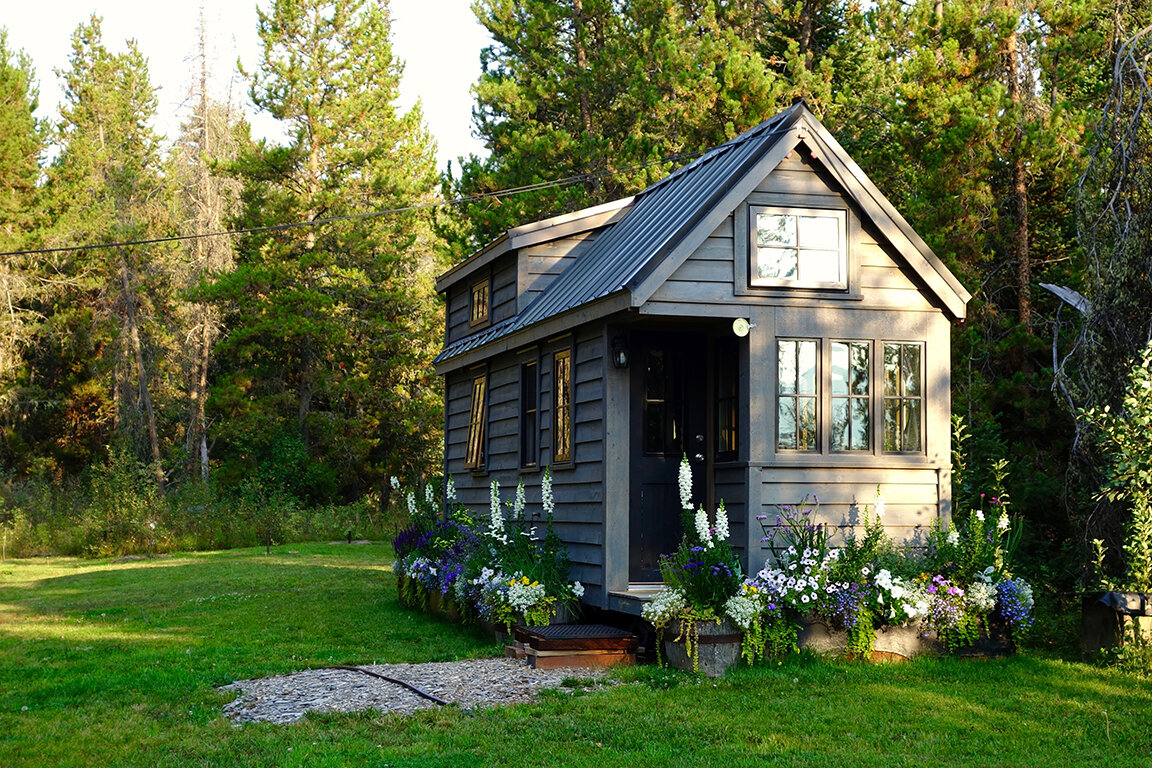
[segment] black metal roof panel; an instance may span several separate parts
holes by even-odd
[[[634,289],[639,281],[690,232],[704,215],[708,213],[734,182],[742,178],[771,147],[786,134],[804,110],[801,102],[705,154],[639,193],[626,215],[597,238],[590,248],[515,317],[448,345],[434,361],[439,363],[541,322],[621,291]]]

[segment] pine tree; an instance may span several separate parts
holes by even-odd
[[[758,28],[750,15],[735,4],[681,0],[574,0],[568,4],[534,0],[513,4],[487,0],[476,5],[477,15],[496,43],[484,51],[474,116],[476,131],[491,152],[487,159],[467,158],[452,188],[457,195],[493,194],[500,190],[545,185],[532,191],[491,197],[461,208],[473,227],[473,247],[520,223],[625,196],[652,183],[695,154],[735,136],[790,103],[800,87],[776,71],[741,32]],[[557,187],[546,183],[558,180],[574,181]]]
[[[219,166],[235,159],[241,150],[249,146],[248,126],[230,103],[220,103],[209,96],[210,80],[206,51],[207,30],[201,12],[198,59],[200,71],[188,94],[193,109],[183,124],[170,161],[169,176],[178,188],[175,204],[181,232],[195,237],[183,244],[181,281],[186,290],[195,290],[205,280],[232,269],[234,258],[232,237],[207,235],[224,231],[235,214],[241,184],[217,170]],[[214,348],[222,329],[221,307],[202,301],[185,302],[181,307],[182,353],[187,409],[184,448],[184,457],[187,474],[208,482],[210,469],[207,403]]]
[[[37,220],[39,160],[45,141],[44,125],[34,116],[38,100],[34,71],[28,56],[9,47],[7,30],[0,28],[0,251],[21,250],[33,244]],[[0,260],[0,391],[7,391],[22,366],[24,349],[35,320],[28,303],[34,290],[34,284],[30,279],[28,259],[17,256],[2,256]],[[4,420],[9,421],[14,415],[13,402],[8,399],[3,410]]]
[[[223,419],[225,478],[258,471],[286,490],[311,499],[326,499],[337,489],[353,495],[390,473],[409,473],[425,466],[438,444],[441,417],[430,368],[440,316],[432,289],[433,251],[425,215],[407,208],[430,201],[435,182],[432,145],[417,107],[403,115],[394,107],[402,68],[392,54],[386,5],[368,0],[276,0],[258,16],[263,55],[252,77],[251,97],[256,106],[281,121],[290,137],[285,146],[263,145],[241,157],[232,168],[244,187],[239,227],[268,227],[390,211],[378,216],[256,233],[238,241],[235,271],[219,275],[204,295],[228,310],[227,331],[216,351],[222,368],[210,402]]]
[[[172,286],[165,247],[116,246],[52,255],[44,264],[53,293],[40,298],[46,320],[40,336],[41,389],[62,401],[53,429],[47,430],[71,460],[89,461],[100,442],[107,445],[109,427],[130,441],[140,457],[152,461],[158,486],[164,485],[159,414],[153,390],[159,385],[162,360],[166,360]],[[167,205],[161,172],[160,141],[148,124],[157,106],[145,59],[131,40],[124,53],[114,54],[103,43],[99,18],[94,17],[73,33],[70,69],[63,73],[65,96],[57,138],[61,151],[48,170],[48,214],[52,221],[46,245],[60,247],[124,242],[168,234]]]

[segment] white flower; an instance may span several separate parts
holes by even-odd
[[[577,580],[573,583],[572,588],[573,595],[578,599],[584,597],[585,589],[581,582]]]
[[[695,518],[695,524],[696,532],[700,540],[708,548],[713,548],[714,543],[710,534],[707,515],[701,506],[696,513]]]
[[[729,523],[725,508],[722,501],[721,501],[716,513],[715,540],[720,541],[724,541],[728,539],[729,535]]]
[[[541,479],[541,489],[542,507],[546,517],[551,518],[554,512],[554,501],[550,468],[546,468],[544,474]]]
[[[981,510],[976,510],[974,514],[978,520],[982,522],[985,520],[985,516]]]
[[[904,588],[898,584],[893,584],[889,591],[892,598],[893,599],[897,600],[904,596],[905,592]]]
[[[504,524],[500,509],[499,486],[498,480],[493,479],[491,484],[490,499],[490,521],[488,535],[502,543],[507,543],[507,537],[504,531]]]
[[[995,586],[990,583],[982,581],[975,581],[966,591],[966,601],[971,608],[977,612],[983,614],[989,613],[995,608],[997,593]]]
[[[885,503],[884,499],[878,497],[875,504],[875,513],[878,520],[883,519],[886,513]]]
[[[801,594],[800,598],[802,603],[806,604],[810,602],[811,598],[806,594]]]
[[[692,489],[692,478],[691,467],[685,454],[680,465],[678,479],[681,504],[682,508],[686,510],[691,510],[693,506],[691,501]]]
[[[870,569],[866,566],[865,566],[861,568],[861,572],[862,576],[866,577],[870,575]]]
[[[651,601],[642,607],[642,617],[658,628],[663,626],[676,617],[684,610],[687,604],[684,593],[674,589],[664,589],[653,597]]]
[[[425,499],[428,505],[433,505],[434,503],[433,486],[429,482],[425,487]]]
[[[448,500],[453,501],[456,499],[456,492],[454,482],[452,476],[449,475],[447,479],[447,489],[446,493]]]
[[[393,490],[399,490],[400,486],[400,479],[396,476],[392,476],[390,479],[390,483]]]
[[[524,484],[522,478],[517,487],[513,504],[513,512],[516,517],[522,517],[526,504]]]
[[[1006,512],[999,517],[997,522],[997,526],[998,530],[1003,531],[1009,529],[1009,520]]]
[[[416,505],[415,495],[413,491],[409,491],[406,498],[409,515],[414,518],[418,515],[418,511]]]
[[[959,533],[955,530],[953,530],[948,533],[947,542],[952,545],[956,547],[959,543]]]

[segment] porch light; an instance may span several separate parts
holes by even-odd
[[[620,369],[628,368],[628,350],[625,340],[621,337],[615,337],[612,342],[612,362],[615,368]]]

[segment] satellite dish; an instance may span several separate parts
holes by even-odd
[[[732,324],[732,330],[736,336],[742,338],[747,336],[752,326],[746,318],[736,318]]]

